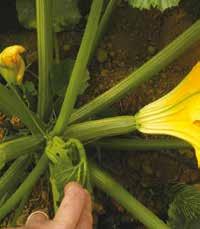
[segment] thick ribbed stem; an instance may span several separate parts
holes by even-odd
[[[115,86],[99,96],[87,104],[75,111],[71,116],[69,123],[73,123],[78,122],[87,118],[93,114],[97,113],[115,102],[132,90],[134,89],[155,75],[165,67],[167,66],[178,57],[194,43],[199,40],[200,34],[200,20],[195,23],[181,35],[172,42],[165,48],[139,68]]]
[[[38,47],[38,51],[39,73],[39,81],[38,108],[38,114],[41,119],[47,119],[48,117],[49,110],[51,97],[50,90],[50,72],[52,68],[53,58],[53,39],[52,16],[52,0],[36,0],[36,5],[37,25]]]
[[[0,156],[1,154],[0,161],[1,163],[5,163],[16,158],[25,154],[29,154],[39,149],[42,145],[44,141],[44,139],[40,136],[24,136],[26,137],[21,137],[11,140],[5,142],[0,144]]]
[[[81,141],[89,141],[93,139],[96,139],[108,136],[114,136],[128,133],[133,131],[136,130],[136,125],[134,116],[117,116],[119,117],[101,119],[99,120],[95,120],[72,125],[68,127],[64,133],[64,137],[67,138],[76,138],[80,140]]]
[[[103,0],[93,0],[85,31],[83,37],[79,51],[77,56],[67,89],[62,107],[52,134],[53,135],[58,135],[62,134],[65,129],[67,125],[75,104],[77,97],[78,96],[81,84],[84,79],[83,79],[88,62],[91,51],[92,45],[94,41],[99,22],[100,17],[103,4]]]

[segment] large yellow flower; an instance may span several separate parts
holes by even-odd
[[[23,58],[19,55],[22,54],[24,51],[25,53],[25,48],[19,45],[14,45],[4,49],[0,54],[0,73],[5,79],[8,83],[18,84],[22,84],[21,83],[23,79],[25,68],[25,64]]]
[[[194,147],[198,163],[198,167],[200,167],[200,61],[179,85],[170,92],[161,98],[150,104],[141,109],[136,115],[137,126],[138,130],[144,133],[155,134],[165,134],[174,136],[182,139],[190,143]]]

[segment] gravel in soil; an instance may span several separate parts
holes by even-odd
[[[77,106],[80,106],[91,100],[114,85],[140,66],[154,55],[193,23],[193,19],[182,6],[167,11],[163,14],[156,10],[148,11],[141,11],[132,9],[122,2],[119,6],[114,14],[107,34],[99,46],[95,57],[90,67],[91,74],[90,85],[83,96],[80,97]],[[166,220],[166,205],[163,201],[165,198],[165,185],[169,183],[180,182],[185,182],[191,184],[198,183],[200,179],[199,172],[196,167],[194,154],[191,150],[181,151],[175,151],[151,152],[114,152],[110,151],[98,152],[90,152],[102,168],[106,169],[138,199],[162,218]],[[156,76],[113,105],[113,109],[114,115],[127,114],[133,114],[138,111],[141,107],[158,98],[166,93],[178,84],[200,58],[200,42],[198,42],[178,59]],[[96,228],[135,228],[139,229],[144,227],[127,214],[122,207],[102,193],[97,190],[94,208],[96,213]],[[0,35],[0,43],[6,46],[15,43],[19,43],[25,46],[29,50],[26,57],[29,63],[33,63],[37,60],[36,43],[36,37],[34,32],[27,31],[23,31],[16,34],[11,33]],[[59,34],[59,44],[61,51],[62,57],[75,57],[79,45],[82,32],[81,27],[73,32],[63,33]],[[25,211],[25,217],[35,208],[49,209],[49,190],[43,189],[44,185],[39,184],[35,189]],[[147,139],[151,137],[136,134]]]

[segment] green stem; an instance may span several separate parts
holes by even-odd
[[[36,0],[36,6],[37,24],[38,46],[38,50],[39,72],[39,83],[38,106],[38,114],[40,118],[40,119],[44,119],[46,120],[48,116],[47,116],[49,109],[51,97],[50,94],[50,74],[52,66],[53,58],[53,40],[52,17],[52,0]]]
[[[106,173],[99,169],[95,164],[91,163],[90,162],[91,178],[92,180],[97,187],[113,198],[121,205],[134,217],[142,223],[148,228],[153,229],[171,229],[161,220],[152,212],[144,206],[138,201],[127,191],[110,176]]]
[[[68,86],[63,104],[58,118],[52,134],[55,135],[59,135],[63,132],[67,125],[75,104],[80,88],[84,73],[88,63],[89,57],[98,26],[99,20],[101,13],[103,2],[103,0],[93,0],[88,20],[86,27],[81,44],[74,66],[70,79],[69,85]]]
[[[15,211],[14,215],[10,224],[10,226],[17,226],[17,221],[18,219],[21,215],[23,211],[25,206],[28,201],[31,194],[32,189],[31,191],[30,189],[27,193],[26,192],[18,207]]]
[[[97,32],[92,48],[92,49],[89,60],[90,59],[91,60],[93,56],[98,45],[102,39],[107,29],[109,22],[111,16],[117,5],[118,0],[109,0],[109,1],[106,8],[104,13],[100,21]]]
[[[29,165],[31,160],[26,156],[22,156],[13,162],[4,174],[1,176],[0,181],[0,198],[7,192],[11,190],[14,187],[18,186],[20,182],[22,177],[24,177],[24,175],[23,175],[25,170]]]
[[[1,154],[0,160],[0,164],[5,164],[5,163],[18,157],[25,154],[29,154],[39,149],[43,143],[44,141],[44,139],[40,136],[27,136],[23,137],[20,137],[16,139],[8,141],[5,142],[0,144],[0,156]]]
[[[135,130],[136,130],[136,125],[134,116],[120,116],[112,118],[108,118],[97,120],[89,121],[78,124],[75,124],[68,127],[64,133],[64,137],[67,138],[76,138],[80,140],[81,141],[88,141],[93,140],[97,138],[101,138],[107,136],[112,136],[124,134],[131,132]]]
[[[167,66],[179,56],[193,44],[199,40],[200,34],[200,20],[195,23],[181,35],[151,59],[148,61],[141,67],[135,71],[126,78],[112,88],[107,91],[96,98],[89,103],[80,108],[73,113],[70,118],[69,123],[79,122],[87,118],[93,114],[97,113],[117,101],[122,97],[155,75],[165,67]]]
[[[35,167],[27,177],[17,190],[0,208],[0,221],[9,213],[10,213],[23,198],[25,194],[26,193],[30,191],[28,190],[31,190],[38,180],[42,174],[46,171],[48,164],[48,160],[45,154],[42,155],[42,156]]]
[[[166,150],[170,149],[171,150],[176,149],[180,149],[191,148],[191,145],[184,141],[177,139],[145,139],[117,138],[111,138],[109,139],[103,139],[91,144],[95,147],[98,146],[104,149],[108,149],[124,151],[135,151],[140,150],[138,151],[162,150]]]
[[[38,135],[36,134],[44,135],[44,130],[43,132],[42,126],[32,112],[27,106],[24,102],[23,100],[14,86],[10,84],[9,84],[7,88],[5,85],[0,84],[0,111],[10,116],[15,115],[20,118],[23,124],[27,126],[28,128],[32,133],[33,134]]]

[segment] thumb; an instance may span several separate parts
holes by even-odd
[[[49,219],[48,215],[45,212],[41,211],[36,211],[34,212],[30,215],[29,216],[27,219],[25,226],[29,228],[29,227],[32,228],[38,228],[38,224],[39,225],[46,223]]]

